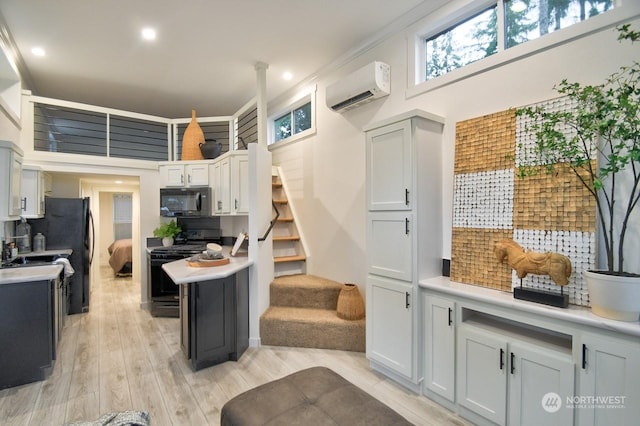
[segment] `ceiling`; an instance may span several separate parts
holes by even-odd
[[[230,116],[256,95],[256,62],[267,62],[267,97],[272,99],[290,88],[374,42],[382,36],[414,21],[443,4],[446,0],[199,0],[178,1],[174,0],[63,0],[0,0],[0,14],[19,52],[17,62],[22,65],[25,84],[37,95],[171,118],[188,117],[193,107],[199,116]],[[142,27],[154,27],[158,37],[153,41],[143,41],[140,35]],[[34,56],[30,51],[37,45],[46,50],[45,57]],[[282,79],[285,70],[294,76],[289,82]]]

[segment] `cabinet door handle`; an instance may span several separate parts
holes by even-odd
[[[586,369],[586,355],[587,349],[586,344],[583,343],[582,346],[582,356],[581,365],[582,369]]]
[[[452,324],[452,308],[448,308],[448,325],[451,326]]]
[[[408,309],[409,309],[410,305],[410,294],[409,292],[405,292],[405,308]]]
[[[408,235],[409,235],[409,219],[407,218],[405,218],[405,234]]]
[[[27,209],[27,198],[25,197],[21,199],[21,210],[26,211]]]
[[[409,190],[407,189],[405,189],[405,205],[408,206],[409,206]]]
[[[238,208],[238,199],[234,199],[234,207],[236,211]]]
[[[503,370],[504,368],[504,349],[500,348],[500,357],[499,362],[500,370]]]
[[[187,180],[190,185],[191,182],[191,176],[192,175],[188,174],[188,179]]]
[[[184,184],[184,176],[185,175],[181,174],[181,184]]]
[[[510,369],[510,373],[513,375],[515,371],[515,356],[513,352],[511,352],[510,355],[510,360],[511,364]]]

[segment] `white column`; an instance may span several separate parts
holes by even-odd
[[[257,121],[258,143],[263,146],[267,146],[267,95],[266,72],[268,68],[268,64],[261,62],[257,62],[255,65],[257,85]]]

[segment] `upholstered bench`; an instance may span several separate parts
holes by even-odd
[[[314,426],[319,425],[381,425],[412,425],[406,419],[384,404],[331,370],[323,367],[313,367],[254,388],[237,396],[226,403],[221,412],[221,426],[294,425]]]

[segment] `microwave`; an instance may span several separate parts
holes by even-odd
[[[211,216],[211,187],[200,187],[198,188],[160,188],[160,215],[166,217],[188,217]]]

